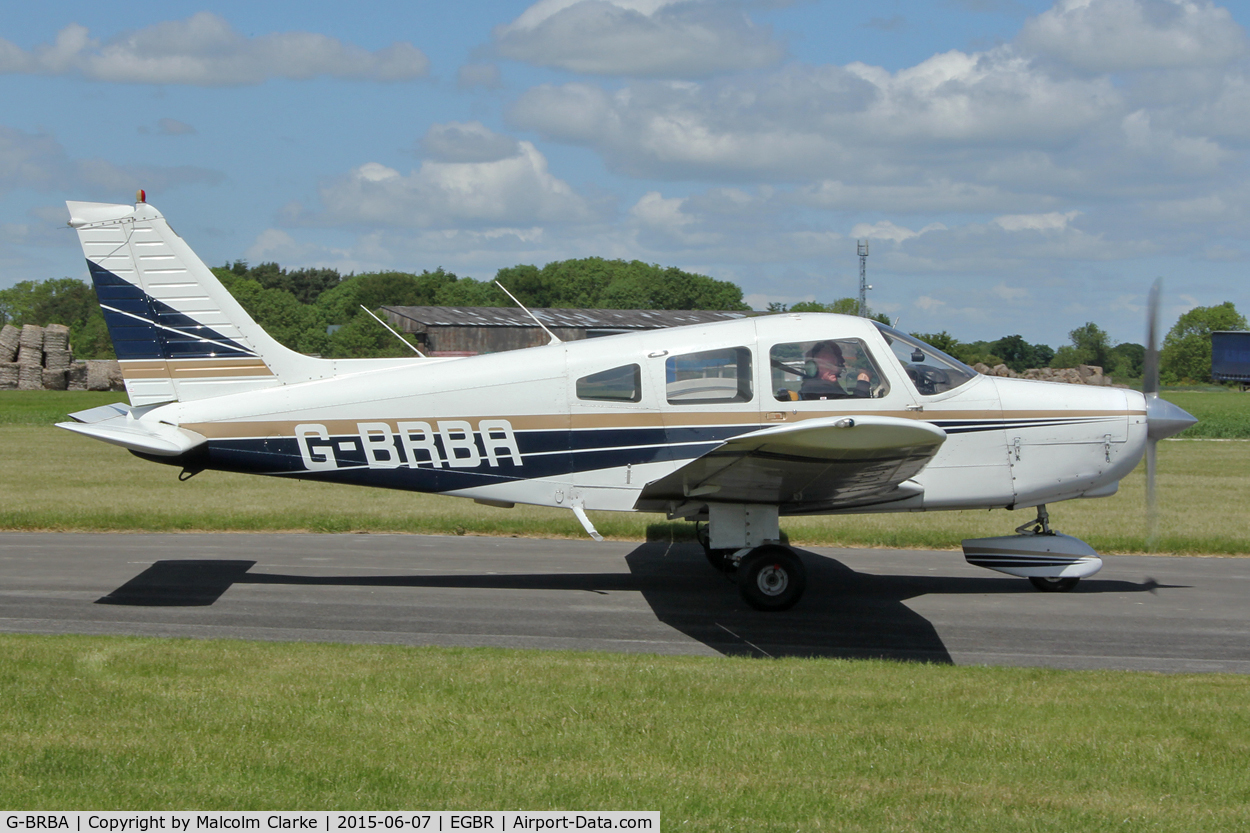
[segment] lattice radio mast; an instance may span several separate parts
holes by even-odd
[[[865,239],[857,242],[857,248],[860,261],[858,306],[857,315],[861,317],[867,317],[868,311],[866,292],[873,287],[866,282],[866,265],[869,252],[869,241]]]

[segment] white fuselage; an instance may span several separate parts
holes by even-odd
[[[910,499],[846,511],[895,511],[1028,506],[1072,498],[1109,495],[1144,454],[1147,412],[1142,395],[1128,390],[978,376],[948,391],[922,394],[881,332],[863,319],[817,314],[779,315],[579,341],[449,361],[396,366],[152,408],[138,418],[167,423],[209,438],[210,467],[437,492],[493,502],[567,506],[574,500],[589,509],[634,511],[641,489],[736,434],[831,416],[877,415],[930,422],[946,431],[947,441],[912,482],[920,487]],[[859,342],[871,364],[871,392],[862,398],[799,399],[782,397],[793,371],[782,367],[787,345],[837,338]],[[738,357],[735,379],[718,385],[714,369],[683,370],[672,358],[727,350]],[[599,374],[630,367],[633,395],[587,396]]]

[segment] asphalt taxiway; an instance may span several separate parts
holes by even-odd
[[[1103,571],[1067,594],[1037,593],[1027,582],[967,565],[959,552],[816,548],[800,550],[809,573],[808,593],[792,611],[764,614],[746,607],[730,582],[710,568],[696,545],[405,535],[199,534],[68,534],[0,533],[0,631],[45,634],[96,634],[618,651],[714,655],[876,657],[940,663],[1250,673],[1250,558],[1108,556]]]

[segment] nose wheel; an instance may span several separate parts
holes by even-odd
[[[779,545],[764,545],[754,549],[742,558],[737,568],[737,580],[741,597],[753,608],[764,611],[779,611],[788,609],[798,602],[806,588],[806,572],[802,562],[792,550]]]
[[[1080,577],[1066,577],[1058,578],[1031,576],[1029,580],[1033,587],[1038,590],[1044,592],[1069,592],[1075,588],[1080,581]]]

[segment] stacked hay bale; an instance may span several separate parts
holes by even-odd
[[[49,324],[46,328],[28,324],[22,327],[6,324],[0,331],[0,390],[66,390],[125,391],[119,363],[113,360],[74,361],[69,342],[70,327],[59,324]]]
[[[73,391],[88,390],[88,372],[89,362],[85,361],[71,362],[67,375],[67,389]]]
[[[1090,365],[1080,365],[1075,368],[1032,368],[1018,374],[1002,363],[992,368],[983,363],[979,362],[972,365],[973,369],[984,375],[1045,381],[1098,386],[1115,386],[1111,376],[1105,375],[1103,367]]]
[[[16,389],[18,381],[18,366],[15,362],[20,343],[20,329],[10,324],[6,324],[0,331],[0,390]]]
[[[61,324],[49,324],[44,330],[44,340],[43,344],[44,358],[42,377],[42,386],[49,390],[67,390],[68,373],[72,360],[72,354],[69,348],[69,327]]]
[[[124,384],[121,373],[120,364],[116,361],[96,360],[87,362],[86,374],[86,389],[93,391],[124,390]]]
[[[18,371],[18,390],[39,390],[43,388],[43,350],[44,328],[37,325],[26,324],[21,330],[17,357]]]

